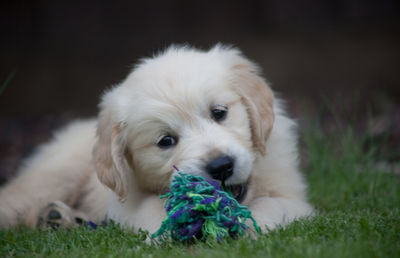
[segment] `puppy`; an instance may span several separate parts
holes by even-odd
[[[124,226],[156,232],[166,215],[159,195],[167,190],[175,173],[174,166],[187,173],[217,180],[230,188],[238,201],[248,206],[258,224],[265,231],[311,214],[313,209],[307,202],[305,194],[306,187],[299,172],[296,127],[295,123],[287,117],[280,103],[259,73],[258,67],[246,58],[236,49],[218,45],[206,52],[187,47],[171,47],[156,57],[142,60],[122,83],[105,93],[100,104],[100,112],[97,120],[76,121],[57,133],[52,141],[40,147],[34,155],[26,161],[16,177],[0,191],[0,226],[5,228],[21,224],[36,226],[69,226],[87,220],[98,222],[108,217]]]

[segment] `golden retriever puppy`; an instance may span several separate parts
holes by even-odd
[[[10,182],[0,192],[0,225],[4,228],[23,223],[34,226],[72,226],[85,220],[98,221],[108,218],[128,227],[141,228],[152,233],[158,229],[166,215],[160,195],[167,190],[175,173],[174,165],[184,172],[218,180],[229,186],[237,200],[248,206],[258,224],[266,231],[312,213],[312,208],[307,202],[305,193],[306,187],[299,172],[296,127],[295,123],[287,117],[280,103],[259,73],[258,67],[246,58],[236,49],[218,45],[208,51],[201,51],[187,47],[171,47],[156,57],[142,60],[122,83],[105,93],[100,104],[100,113],[97,120],[76,121],[57,133],[52,141],[39,148],[35,154],[27,160],[16,178]]]

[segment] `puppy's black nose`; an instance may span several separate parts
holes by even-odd
[[[211,175],[213,179],[221,180],[223,182],[233,174],[234,164],[234,159],[229,156],[219,156],[221,157],[216,158],[206,165],[206,169],[209,174]]]

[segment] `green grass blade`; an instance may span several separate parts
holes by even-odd
[[[0,96],[2,95],[6,88],[9,84],[12,79],[15,75],[16,73],[16,69],[14,69],[8,76],[4,82],[2,84],[0,88]]]

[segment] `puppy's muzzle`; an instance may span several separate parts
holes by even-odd
[[[206,171],[210,174],[213,179],[219,180],[223,182],[231,176],[232,176],[234,168],[234,160],[232,157],[228,156],[221,156],[216,158],[210,162],[206,165]]]

